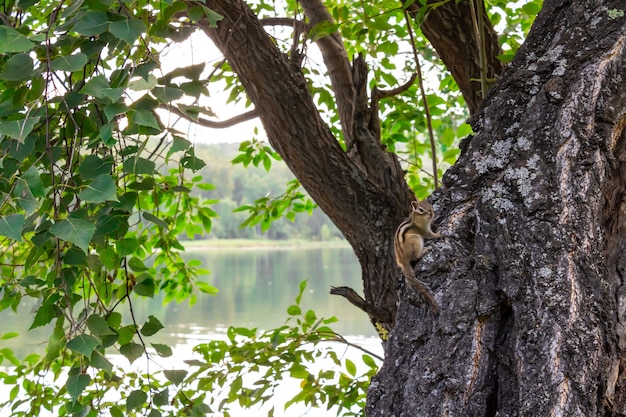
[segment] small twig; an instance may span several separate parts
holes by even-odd
[[[471,17],[477,41],[477,48],[479,52],[480,73],[481,93],[483,100],[487,92],[487,84],[486,55],[484,34],[483,9],[481,6],[483,5],[482,0],[470,0]]]
[[[341,335],[334,332],[331,332],[335,339],[331,339],[328,341],[332,341],[345,344],[346,345],[357,349],[373,357],[374,357],[382,362],[384,361],[384,358],[356,344],[352,343],[347,340]]]
[[[436,150],[435,142],[432,124],[432,117],[430,113],[426,94],[423,82],[423,78],[414,34],[412,29],[411,20],[408,11],[405,10],[404,14],[407,25],[408,32],[410,36],[416,66],[416,70],[420,92],[424,105],[431,148],[434,184],[435,191],[438,187],[438,174]]]

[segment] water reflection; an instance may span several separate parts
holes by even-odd
[[[203,279],[220,290],[216,297],[200,294],[196,305],[190,308],[187,303],[162,305],[162,296],[151,300],[136,300],[133,305],[136,319],[141,323],[150,315],[154,315],[165,325],[164,329],[148,341],[173,345],[186,343],[197,336],[202,339],[230,325],[267,329],[282,325],[287,317],[286,309],[293,301],[298,292],[300,281],[305,279],[309,282],[302,303],[304,309],[312,309],[321,317],[337,316],[339,322],[332,327],[341,334],[371,336],[375,333],[366,315],[341,298],[329,295],[330,286],[347,285],[361,291],[360,268],[351,248],[345,247],[318,249],[195,249],[187,251],[187,257],[202,260],[203,266],[212,272]],[[33,317],[33,305],[24,305],[17,315],[10,311],[0,312],[1,328],[0,333],[19,332],[21,337],[0,342],[0,348],[8,347],[14,350],[19,358],[33,352],[43,353],[46,340],[52,330],[46,328],[27,331]],[[130,321],[128,306],[123,306],[125,321]]]

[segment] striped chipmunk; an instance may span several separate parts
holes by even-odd
[[[409,285],[431,306],[433,313],[438,314],[440,309],[436,301],[422,282],[416,278],[412,263],[420,258],[425,253],[424,248],[424,239],[440,238],[442,236],[433,232],[431,228],[431,223],[434,216],[434,212],[431,204],[426,201],[411,201],[411,212],[408,218],[403,221],[396,230],[394,240],[396,261]]]

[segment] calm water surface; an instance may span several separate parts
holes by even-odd
[[[179,369],[186,367],[183,361],[193,357],[192,349],[195,344],[218,338],[223,338],[225,329],[230,325],[268,329],[282,325],[287,317],[286,308],[294,303],[301,280],[307,280],[308,285],[301,302],[304,311],[312,308],[320,318],[335,316],[340,320],[332,325],[335,331],[347,337],[350,341],[382,356],[382,347],[366,315],[341,298],[328,293],[331,286],[347,285],[362,293],[360,267],[351,249],[347,247],[316,249],[195,249],[187,251],[186,256],[200,260],[211,273],[201,279],[220,289],[217,297],[199,294],[197,304],[190,308],[187,303],[162,305],[162,298],[134,300],[133,307],[135,316],[141,325],[150,314],[156,316],[166,328],[145,341],[152,343],[166,343],[173,347],[174,355],[161,364],[164,368]],[[20,359],[32,352],[43,354],[51,328],[27,330],[32,322],[34,309],[32,304],[22,308],[17,315],[10,311],[0,312],[0,333],[18,332],[21,336],[8,340],[0,340],[0,348],[10,347]],[[234,408],[231,415],[237,417],[266,414],[270,407],[275,406],[277,417],[301,416],[314,417],[327,417],[336,415],[336,411],[315,408],[311,410],[298,404],[283,411],[283,404],[299,392],[300,381],[286,378],[277,389],[272,401],[259,409],[245,410]],[[334,343],[332,347],[342,360],[349,358],[362,370],[361,351]],[[117,366],[128,367],[127,359],[113,353],[109,357]],[[332,363],[316,362],[316,366],[327,369],[336,368]],[[130,322],[129,306],[123,306],[124,322]],[[0,386],[0,400],[6,400],[7,390]],[[0,417],[10,417],[9,410],[0,410]],[[138,360],[131,366],[140,368],[145,361]]]
[[[376,336],[366,315],[341,298],[328,293],[331,286],[347,285],[362,293],[359,263],[349,247],[306,249],[192,249],[187,251],[188,258],[200,259],[211,272],[201,278],[220,290],[217,296],[199,294],[197,303],[191,309],[186,302],[163,305],[161,296],[152,300],[138,299],[132,304],[136,317],[140,324],[150,315],[157,317],[166,328],[151,338],[150,342],[187,345],[190,340],[210,338],[211,334],[220,333],[228,326],[256,327],[260,329],[268,329],[282,325],[287,317],[286,308],[293,303],[302,280],[307,280],[307,288],[301,303],[304,310],[313,309],[319,317],[335,316],[340,320],[332,326],[338,333],[348,336]],[[1,325],[0,333],[19,332],[20,337],[0,342],[0,348],[9,347],[22,359],[26,354],[35,352],[42,353],[50,330],[46,328],[27,331],[33,319],[33,304],[21,306],[18,316],[11,311],[0,312]],[[121,312],[130,320],[127,306],[123,306]]]

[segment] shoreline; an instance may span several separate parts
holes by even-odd
[[[180,241],[186,250],[225,249],[252,250],[279,250],[302,249],[335,248],[350,248],[349,242],[342,240],[317,242],[297,239],[291,240],[274,240],[252,239],[202,239],[204,240],[184,241]]]

